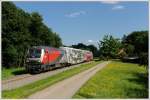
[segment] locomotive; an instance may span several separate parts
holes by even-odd
[[[40,72],[49,70],[53,68],[62,67],[71,65],[80,63],[90,61],[93,59],[93,53],[87,50],[75,49],[76,48],[64,47],[56,48],[52,47],[42,46],[34,46],[32,47],[28,50],[26,62],[26,70],[30,73],[40,73]]]

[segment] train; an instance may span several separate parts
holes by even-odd
[[[26,62],[26,67],[25,67],[28,72],[31,73],[38,73],[50,70],[54,68],[63,67],[72,65],[81,63],[86,62],[93,60],[93,53],[91,51],[78,49],[67,47],[62,47],[58,48],[45,46],[34,46],[29,49],[28,50]]]

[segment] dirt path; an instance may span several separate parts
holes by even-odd
[[[65,67],[60,69],[58,69],[51,71],[39,74],[34,75],[28,74],[26,74],[14,77],[10,79],[6,80],[2,80],[2,90],[8,90],[15,89],[15,88],[23,86],[36,81],[40,80],[53,75],[57,74],[66,70],[67,70],[71,69],[75,67],[78,67],[82,64],[77,64],[79,65],[74,65],[69,67]],[[89,63],[91,62],[86,62]]]
[[[59,82],[41,91],[37,92],[34,94],[28,97],[28,98],[33,99],[52,99],[56,98],[58,99],[62,98],[60,99],[65,99],[72,98],[72,97],[83,84],[98,71],[107,65],[110,61],[106,61],[106,62],[101,63],[97,65],[96,66],[89,69],[80,73],[69,78]]]

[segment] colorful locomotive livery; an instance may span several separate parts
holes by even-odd
[[[42,46],[34,46],[28,50],[27,58],[26,63],[27,63],[26,66],[26,70],[31,73],[38,73],[44,71],[49,70],[53,68],[59,67],[63,67],[66,66],[80,63],[90,61],[93,59],[93,53],[89,51],[85,50],[78,49],[67,47],[62,47],[58,48]]]

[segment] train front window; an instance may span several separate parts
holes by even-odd
[[[29,52],[28,57],[31,58],[40,58],[41,54],[41,49],[29,49]]]

